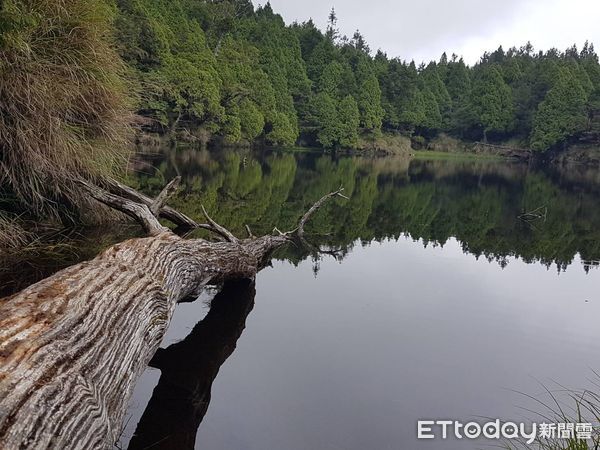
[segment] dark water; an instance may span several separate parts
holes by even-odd
[[[593,371],[600,368],[600,273],[596,267],[600,258],[600,177],[595,169],[536,169],[510,162],[341,157],[313,154],[231,152],[217,153],[182,149],[140,158],[133,184],[149,193],[157,193],[167,180],[178,174],[184,178],[184,191],[170,204],[199,219],[203,203],[217,220],[241,235],[247,223],[256,234],[293,227],[300,215],[320,196],[343,185],[350,199],[329,203],[306,228],[310,240],[331,252],[318,255],[312,250],[290,247],[277,254],[272,266],[259,273],[255,284],[240,282],[226,285],[221,293],[207,292],[196,302],[180,304],[162,347],[137,387],[120,445],[132,448],[215,449],[352,449],[475,448],[467,441],[416,441],[417,419],[454,419],[464,421],[486,417],[517,421],[533,417],[525,408],[540,410],[540,405],[519,392],[542,397],[545,387],[596,388]],[[499,444],[494,441],[476,444],[480,447]]]

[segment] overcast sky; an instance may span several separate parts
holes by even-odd
[[[575,42],[580,48],[586,40],[593,41],[600,51],[600,0],[506,0],[500,1],[468,0],[270,0],[274,11],[282,15],[287,23],[312,19],[320,28],[324,29],[331,6],[335,7],[340,31],[350,37],[358,27],[373,51],[381,48],[390,56],[420,62],[438,58],[444,50],[450,55],[455,52],[469,63],[475,63],[484,50],[495,50],[500,44],[506,49],[513,46],[520,46],[530,40],[536,49],[545,49],[556,47],[562,50]],[[267,3],[266,1],[254,0],[254,5]]]

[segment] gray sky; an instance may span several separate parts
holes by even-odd
[[[512,46],[520,46],[530,40],[536,49],[545,49],[556,47],[562,50],[575,42],[580,48],[586,40],[593,41],[600,51],[600,0],[510,0],[496,1],[474,0],[298,0],[270,0],[274,11],[282,15],[287,23],[312,19],[320,28],[324,29],[331,6],[335,7],[341,33],[351,36],[358,27],[374,52],[380,47],[391,57],[397,56],[407,60],[414,59],[418,62],[438,59],[443,51],[463,56],[468,63],[474,63],[485,50],[494,50],[501,44],[506,49]],[[255,5],[264,4],[266,0],[253,0]]]

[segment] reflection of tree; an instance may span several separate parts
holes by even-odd
[[[321,154],[262,153],[248,151],[213,151],[177,148],[151,155],[141,155],[132,165],[134,172],[128,183],[153,195],[157,195],[168,179],[181,174],[183,181],[183,190],[170,201],[171,205],[197,220],[204,221],[200,205],[204,204],[213,217],[239,235],[246,234],[245,224],[250,225],[255,234],[270,233],[275,225],[285,230],[293,228],[299,218],[323,193],[332,191],[343,185],[350,200],[329,202],[306,227],[314,244],[342,250],[337,253],[342,259],[359,239],[365,242],[390,238],[394,239],[405,233],[427,245],[444,245],[452,236],[459,240],[464,251],[505,265],[509,257],[516,256],[528,262],[538,261],[547,266],[555,264],[563,271],[578,252],[586,263],[586,270],[596,266],[600,258],[600,210],[597,206],[600,189],[600,179],[595,172],[578,168],[533,170],[524,165],[476,160],[464,161],[412,160],[396,157],[376,158],[334,157]],[[108,231],[82,230],[80,234],[89,238],[61,236],[61,245],[52,245],[47,255],[35,253],[0,263],[0,293],[7,295],[68,265],[92,256],[111,243],[135,234],[130,228],[115,236]],[[289,246],[275,255],[296,263],[309,257],[316,258],[315,268],[319,257],[311,249]],[[547,220],[531,224],[518,220],[519,215],[542,206],[548,206]]]
[[[579,252],[586,261],[600,258],[600,242],[598,228],[600,213],[595,206],[597,195],[585,182],[576,185],[572,179],[567,184],[551,172],[531,171],[524,165],[478,161],[411,161],[410,166],[405,158],[338,158],[315,154],[265,154],[226,152],[208,153],[190,149],[173,152],[159,165],[165,178],[173,177],[175,168],[184,176],[185,188],[173,205],[195,218],[201,219],[200,204],[205,204],[216,219],[241,234],[245,233],[244,225],[248,224],[257,232],[269,232],[274,226],[291,227],[306,208],[323,194],[343,185],[350,201],[329,203],[314,218],[307,230],[315,235],[321,243],[348,251],[357,239],[365,241],[395,238],[404,233],[428,243],[444,245],[452,236],[460,241],[464,251],[505,264],[509,256],[518,256],[527,261],[539,261],[547,265],[555,263],[563,270]],[[523,212],[548,204],[548,220],[534,226],[520,222],[517,217]],[[307,257],[310,251],[290,246],[277,255],[296,262]],[[153,191],[163,184],[143,174],[136,179],[142,188]]]
[[[254,284],[246,280],[227,282],[212,301],[210,310],[204,319],[197,324],[189,335],[183,340],[158,351],[151,361],[150,366],[161,370],[161,377],[143,414],[128,449],[175,449],[182,450],[194,448],[197,430],[207,411],[210,402],[212,384],[222,364],[232,353],[245,326],[245,321],[254,304],[255,290]]]

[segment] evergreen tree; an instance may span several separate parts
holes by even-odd
[[[317,137],[320,144],[326,148],[331,148],[338,142],[341,134],[341,124],[335,100],[327,92],[321,92],[314,97],[312,104],[313,115],[316,120],[318,130]]]
[[[339,103],[337,113],[341,124],[340,128],[339,145],[345,148],[355,148],[358,141],[358,132],[357,132],[360,120],[360,116],[357,103],[352,96],[348,95]]]
[[[476,125],[482,130],[484,142],[486,141],[488,132],[504,132],[509,129],[513,115],[511,90],[509,86],[505,83],[500,71],[496,65],[484,65],[477,68],[474,77],[470,102],[470,107],[472,114],[476,119]]]
[[[175,131],[182,127],[198,127],[234,142],[262,137],[269,143],[293,145],[300,133],[326,147],[355,146],[359,135],[377,136],[382,132],[435,135],[440,130],[465,139],[520,139],[523,146],[531,139],[537,149],[544,149],[578,135],[584,126],[589,132],[586,139],[600,133],[600,65],[592,44],[586,43],[580,52],[574,45],[563,52],[556,49],[536,53],[531,44],[484,53],[478,64],[470,68],[456,55],[442,55],[439,61],[419,66],[396,58],[390,59],[380,50],[372,57],[365,37],[357,30],[350,39],[340,36],[335,9],[330,12],[326,31],[319,30],[312,21],[287,25],[269,3],[255,9],[250,0],[224,0],[205,2],[194,0],[116,0],[118,9],[116,23],[119,48],[138,88],[137,113],[154,119],[154,131]],[[19,23],[0,18],[0,28],[10,30]],[[564,92],[571,92],[571,103],[565,101]],[[579,87],[583,91],[584,105],[580,104]],[[358,124],[354,119],[354,104],[358,112]]]
[[[430,130],[436,130],[442,128],[442,117],[437,99],[433,92],[429,88],[425,88],[421,95],[422,95],[423,114],[422,120],[419,125]]]
[[[451,109],[449,122],[449,128],[455,132],[459,133],[469,125],[470,120],[468,119],[471,85],[469,71],[462,58],[457,61],[452,61],[448,63],[446,73],[446,87],[451,100]]]
[[[381,105],[381,90],[377,79],[374,74],[370,74],[362,83],[358,95],[358,105],[360,113],[360,125],[371,133],[378,134],[381,130],[383,115],[383,109]]]
[[[568,137],[584,131],[587,125],[586,107],[587,97],[585,91],[578,79],[566,68],[560,70],[558,79],[555,85],[548,93],[546,97],[539,107],[535,115],[531,140],[532,149],[543,151],[557,144],[565,141]]]
[[[440,76],[438,65],[432,62],[420,73],[422,81],[421,84],[422,90],[431,92],[434,96],[442,119],[436,128],[445,128],[449,125],[451,106],[451,99],[446,87]]]

